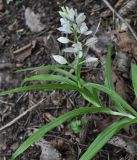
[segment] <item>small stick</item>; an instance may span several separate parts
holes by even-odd
[[[36,107],[42,103],[45,99],[40,100],[37,104],[36,104],[31,107],[18,116],[14,119],[2,127],[0,128],[0,132],[1,132],[5,129],[9,127],[15,123],[29,112],[36,108]]]
[[[130,31],[134,37],[137,42],[137,36],[135,32],[127,21],[117,12],[116,11],[107,0],[102,0],[114,14],[124,23],[125,23]]]

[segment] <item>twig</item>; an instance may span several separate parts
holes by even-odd
[[[15,123],[29,112],[36,108],[36,107],[42,103],[45,99],[40,100],[37,104],[36,104],[31,107],[18,116],[14,119],[2,127],[0,128],[0,132],[1,132],[5,129],[9,127]]]
[[[117,12],[116,11],[107,0],[102,0],[114,14],[124,23],[125,23],[132,34],[136,40],[137,42],[137,36],[135,32],[127,21]]]

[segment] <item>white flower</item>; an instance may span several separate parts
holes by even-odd
[[[62,18],[60,19],[61,25],[68,25],[66,24],[70,25],[70,22],[64,18]]]
[[[70,53],[74,53],[78,54],[78,55],[80,59],[83,55],[82,46],[83,45],[79,42],[75,43],[71,46],[73,47],[70,47],[66,48],[62,51]]]
[[[98,61],[98,58],[94,57],[87,57],[85,61],[87,63],[92,63],[93,61],[93,63]]]
[[[80,29],[80,33],[83,34],[88,31],[88,28],[85,22],[81,24]]]
[[[78,42],[76,43],[75,43],[71,46],[74,48],[74,52],[77,52],[82,51],[82,43]]]
[[[53,56],[54,60],[60,64],[67,64],[68,63],[66,59],[62,56],[58,55],[53,55],[52,58]]]
[[[85,13],[80,13],[76,18],[76,23],[79,24],[83,23],[85,21],[86,17],[84,14]]]
[[[88,31],[88,28],[85,22],[83,22],[80,26],[79,30],[78,28],[77,31],[77,32],[85,35],[88,35],[92,33],[92,31]]]
[[[76,16],[77,12],[77,10],[72,9],[74,8],[69,9],[68,7],[61,7],[62,11],[59,11],[60,16],[71,21],[74,21],[74,17]]]
[[[82,43],[78,42],[72,45],[73,48],[74,46],[74,52],[78,54],[78,55],[80,59],[83,55],[82,47]]]
[[[90,47],[94,47],[95,45],[98,41],[98,39],[96,37],[92,37],[88,39],[87,40],[85,44],[86,46]]]
[[[60,43],[66,44],[70,42],[71,41],[67,38],[65,37],[61,37],[57,39]]]
[[[72,8],[71,8],[68,13],[68,19],[72,21],[74,21],[74,18],[77,12],[77,11]]]
[[[72,33],[71,28],[71,26],[67,24],[66,24],[61,27],[57,28],[58,30],[67,34],[68,34]]]

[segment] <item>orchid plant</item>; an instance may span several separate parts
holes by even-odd
[[[89,57],[87,58],[84,54],[84,46],[94,46],[97,41],[97,38],[91,36],[92,32],[88,28],[85,22],[86,16],[82,13],[78,14],[77,11],[72,8],[62,7],[59,13],[61,17],[60,21],[62,26],[57,29],[62,32],[65,36],[58,38],[58,41],[69,46],[63,50],[63,52],[73,54],[74,58],[74,62],[70,63],[68,59],[61,55],[53,55],[54,60],[60,64],[29,68],[20,70],[19,72],[23,71],[40,70],[46,70],[55,71],[51,74],[40,74],[25,78],[23,82],[25,84],[21,87],[13,89],[0,93],[0,96],[7,95],[13,93],[25,91],[39,90],[58,89],[73,90],[78,92],[82,95],[84,99],[88,101],[92,105],[89,107],[80,107],[68,112],[53,120],[47,124],[42,127],[34,133],[16,150],[11,159],[14,160],[33,144],[37,141],[41,139],[47,132],[51,130],[65,122],[76,117],[91,113],[100,113],[107,114],[113,116],[120,116],[119,120],[115,122],[103,130],[89,146],[85,153],[77,159],[84,160],[90,160],[94,157],[113,135],[117,133],[121,129],[128,125],[137,123],[137,114],[136,110],[117,94],[114,87],[112,80],[111,57],[111,46],[108,47],[106,62],[105,66],[105,84],[103,85],[87,82],[81,78],[81,68],[84,63],[89,62],[95,62],[99,60],[95,57]],[[110,98],[114,106],[113,109],[104,105],[101,101],[99,97],[99,91],[106,93]],[[132,81],[136,98],[137,96],[137,66],[132,64],[131,68],[132,76]],[[76,123],[72,123],[71,125],[75,132],[78,133],[81,125],[87,123],[84,121],[77,121]],[[25,82],[29,82],[32,81],[49,81],[53,83],[48,84],[26,85]],[[82,36],[86,36],[88,35],[91,37],[83,44]]]
[[[62,33],[66,35],[62,37],[60,37],[57,39],[60,43],[64,44],[68,44],[70,47],[65,48],[63,51],[63,52],[73,54],[75,58],[75,64],[73,64],[75,69],[75,73],[78,79],[79,79],[80,75],[80,71],[81,67],[84,62],[89,63],[98,61],[99,60],[95,57],[93,57],[89,56],[85,58],[83,50],[84,45],[89,46],[95,45],[96,41],[97,43],[97,39],[96,37],[92,37],[87,40],[85,44],[82,44],[81,40],[81,36],[84,35],[84,36],[91,35],[92,33],[92,31],[88,30],[88,28],[85,22],[86,17],[84,13],[82,13],[78,14],[76,8],[75,11],[72,7],[71,9],[67,7],[63,7],[60,9],[62,9],[59,13],[61,17],[60,19],[61,27],[58,28],[59,31],[64,32]],[[71,65],[66,58],[60,55],[53,55],[54,60],[60,64],[67,64],[71,66]],[[69,37],[71,38],[68,38]]]

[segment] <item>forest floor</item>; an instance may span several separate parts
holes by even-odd
[[[82,77],[89,82],[104,83],[104,69],[102,63],[106,56],[107,45],[111,42],[113,42],[112,62],[113,68],[113,80],[117,93],[129,103],[133,105],[137,110],[137,105],[132,88],[130,74],[130,63],[136,63],[137,59],[137,43],[132,35],[125,26],[108,8],[102,1],[84,0],[44,0],[14,0],[10,2],[8,0],[3,2],[0,0],[0,91],[4,91],[21,85],[23,78],[31,75],[35,72],[25,72],[17,73],[16,71],[23,68],[46,65],[55,63],[52,57],[53,54],[58,54],[63,48],[56,39],[62,34],[57,29],[60,25],[58,10],[59,11],[61,6],[65,6],[72,7],[78,10],[79,13],[83,12],[87,16],[86,20],[88,27],[92,30],[94,35],[98,38],[98,42],[96,46],[88,51],[88,55],[94,55],[99,59],[98,63],[83,67],[82,70]],[[9,96],[0,97],[0,128],[10,122],[18,116],[22,114],[31,107],[36,105],[35,109],[29,112],[15,123],[0,132],[0,160],[10,160],[11,156],[24,140],[36,130],[56,117],[80,106],[85,106],[90,105],[76,92],[49,90],[51,91],[38,91],[19,93],[8,95]],[[89,121],[88,126],[82,127],[80,133],[77,134],[73,132],[70,126],[70,122],[63,124],[47,134],[46,134],[42,140],[31,147],[20,156],[17,160],[77,160],[82,155],[89,145],[102,130],[107,126],[116,120],[116,117],[99,114],[93,114],[88,117]],[[108,142],[95,157],[94,160],[135,160],[136,156],[127,151],[123,146],[112,144]],[[133,29],[137,28],[136,19],[137,21],[137,14],[134,10],[134,8],[127,10],[122,10],[126,5],[125,1],[117,0],[108,2],[110,2],[115,8],[131,25]],[[137,130],[137,126],[132,126],[122,130],[117,136],[118,136],[124,140],[128,144],[134,142],[136,146],[133,150],[137,149],[137,136],[134,134]],[[51,158],[43,157],[45,144],[48,146],[57,157]],[[109,100],[107,96],[103,94],[101,98],[105,104],[109,104]],[[41,24],[37,23],[37,17],[41,17],[39,19]]]

